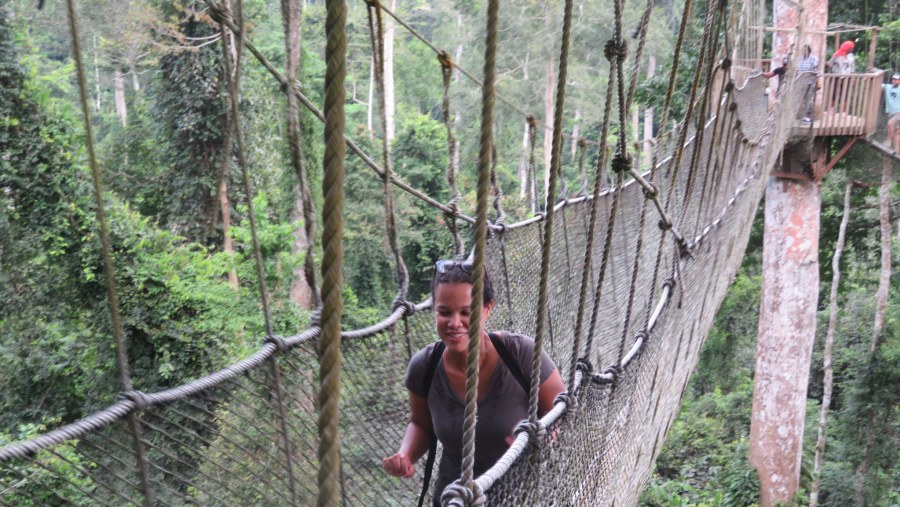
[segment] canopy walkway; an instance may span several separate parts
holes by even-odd
[[[487,192],[480,188],[477,218],[468,220],[455,205],[428,201],[452,218],[485,226],[484,242],[475,249],[493,275],[499,299],[491,317],[492,326],[535,336],[570,381],[570,390],[540,422],[521,432],[499,464],[470,484],[474,500],[497,505],[634,505],[649,477],[716,312],[740,264],[766,178],[795,122],[792,113],[805,92],[802,76],[782,89],[776,109],[759,106],[766,79],[752,76],[739,88],[731,80],[726,3],[710,1],[687,116],[657,141],[654,156],[643,173],[630,157],[625,137],[620,135],[615,154],[607,158],[606,141],[614,101],[622,127],[635,82],[625,83],[625,47],[619,14],[616,35],[606,46],[611,69],[595,189],[591,195],[560,196],[554,206],[519,224],[485,223]],[[394,453],[407,422],[408,406],[402,378],[411,353],[435,339],[429,301],[413,305],[400,300],[375,327],[342,332],[339,342],[327,333],[334,320],[323,309],[322,324],[290,336],[268,336],[258,352],[222,370],[185,385],[153,393],[125,389],[117,402],[76,422],[0,449],[0,505],[313,505],[413,505],[421,483],[392,479],[381,469],[381,458]],[[340,396],[320,384],[320,356],[328,360],[333,343],[339,343]],[[340,447],[338,469],[319,452],[324,426]],[[385,179],[410,192],[401,180],[349,143]],[[343,136],[342,127],[328,131],[337,99],[325,99],[326,136]],[[246,46],[282,83],[288,84],[247,39]],[[335,471],[338,488],[324,495],[323,477]],[[240,25],[219,9],[219,22],[239,33]],[[297,87],[285,89],[308,108],[315,109]],[[683,22],[675,53],[676,65],[685,34]],[[340,52],[329,51],[329,66],[339,64]],[[493,78],[484,78],[485,96],[493,92]],[[562,130],[556,123],[556,168]],[[611,184],[603,185],[607,165],[614,170]],[[490,167],[490,156],[480,169],[483,181]],[[546,312],[536,311],[536,300],[546,303]],[[342,158],[342,147],[325,159]],[[640,32],[640,53],[646,31],[646,21]],[[644,20],[648,18],[654,2],[648,2]],[[327,310],[328,289],[322,286]]]

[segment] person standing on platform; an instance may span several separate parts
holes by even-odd
[[[885,112],[888,116],[887,129],[888,135],[887,142],[892,149],[897,150],[900,143],[900,131],[898,131],[898,123],[900,123],[900,74],[894,73],[891,78],[891,83],[882,85],[885,107]]]

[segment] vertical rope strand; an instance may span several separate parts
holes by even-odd
[[[438,55],[438,59],[441,63],[443,83],[442,112],[442,119],[447,132],[448,154],[448,163],[446,176],[450,193],[450,199],[448,206],[455,211],[461,198],[457,185],[456,180],[459,169],[459,142],[454,135],[450,115],[450,87],[454,65],[449,53],[441,51]],[[456,255],[460,256],[464,254],[465,246],[459,231],[455,214],[445,214],[446,223],[454,241]]]
[[[610,69],[607,86],[598,157],[596,168],[590,217],[586,241],[579,299],[577,308],[572,355],[572,364],[569,371],[568,388],[570,393],[574,393],[575,383],[576,363],[579,358],[589,360],[591,354],[593,327],[587,336],[584,354],[580,356],[581,343],[588,289],[591,285],[591,280],[593,272],[593,263],[595,234],[598,218],[599,206],[607,155],[607,140],[609,132],[612,107],[612,99],[615,87],[615,75],[612,68],[612,60],[610,60]],[[598,297],[593,304],[595,314],[599,304]],[[604,275],[600,275],[598,284],[602,285]]]
[[[343,249],[344,163],[346,146],[344,138],[345,123],[344,110],[345,97],[346,51],[347,43],[345,30],[347,11],[345,0],[326,0],[326,59],[324,117],[323,191],[324,195],[323,218],[322,300],[321,335],[318,345],[320,390],[318,398],[319,410],[318,426],[319,436],[318,507],[337,507],[340,503],[340,435],[339,431],[340,411],[341,326],[343,277],[342,272],[344,253]]]
[[[116,355],[119,371],[119,378],[123,391],[129,391],[133,389],[121,312],[115,277],[115,271],[110,234],[106,216],[101,173],[96,154],[84,66],[80,46],[80,37],[74,0],[67,0],[67,9],[73,55],[75,61],[87,148],[91,170],[95,202],[97,207],[96,218],[100,228],[103,260],[108,302],[116,347]],[[142,438],[142,425],[136,414],[132,411],[128,417],[134,445],[135,456],[138,464],[141,486],[145,507],[151,507],[154,503],[149,474],[149,468]]]
[[[487,241],[487,213],[490,188],[490,171],[492,160],[493,130],[493,115],[495,95],[495,77],[499,15],[499,0],[489,0],[487,11],[485,56],[484,67],[484,85],[482,89],[482,102],[478,175],[477,202],[473,270],[472,304],[467,355],[466,404],[464,418],[463,442],[462,485],[474,493],[474,461],[480,346],[481,339],[484,332],[481,325],[484,281],[484,252]]]

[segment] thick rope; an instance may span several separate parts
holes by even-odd
[[[382,134],[382,144],[383,172],[382,176],[384,197],[385,227],[389,245],[394,256],[396,273],[398,282],[398,292],[394,299],[395,303],[405,303],[409,286],[409,274],[401,253],[399,246],[391,186],[392,164],[390,149],[390,141],[387,136],[387,123],[384,72],[384,47],[383,22],[378,0],[367,0],[370,37],[373,55],[377,96]]]
[[[318,424],[319,436],[318,507],[337,507],[340,503],[340,409],[341,328],[343,276],[342,271],[344,254],[342,241],[343,237],[344,173],[345,144],[344,133],[345,73],[347,40],[345,30],[347,11],[344,0],[327,0],[326,5],[326,71],[325,75],[323,183],[324,202],[323,211],[322,310],[321,315],[322,331],[318,346],[320,388],[318,398],[319,411]]]
[[[304,229],[307,245],[304,263],[304,274],[306,282],[310,289],[312,307],[316,308],[321,304],[316,280],[315,261],[314,257],[316,233],[316,212],[312,197],[309,175],[304,158],[298,99],[290,90],[284,90],[287,102],[287,133],[291,163],[296,176],[303,210]],[[296,79],[300,69],[294,63],[299,61],[300,55],[294,55],[295,49],[292,39],[294,35],[300,39],[300,26],[290,27],[293,8],[302,9],[298,3],[293,5],[291,0],[281,0],[285,45],[285,71],[286,79],[292,82]]]
[[[494,94],[499,16],[499,0],[489,0],[487,12],[484,69],[484,82],[482,98],[479,162],[478,170],[477,205],[474,250],[472,302],[467,355],[467,374],[464,419],[461,476],[459,485],[472,492],[474,499],[484,495],[476,490],[474,480],[475,433],[477,418],[477,400],[480,360],[480,344],[484,332],[481,325],[481,319],[483,304],[485,249],[487,241],[487,213],[490,188],[490,169],[492,161]]]
[[[95,201],[97,207],[96,219],[100,227],[102,251],[109,309],[112,322],[116,348],[116,357],[119,369],[119,378],[123,391],[129,391],[133,389],[126,343],[115,277],[115,268],[112,253],[112,245],[103,196],[102,176],[96,154],[84,66],[80,46],[80,37],[74,0],[67,0],[67,10],[73,54],[75,60],[81,105]],[[142,439],[142,425],[136,414],[132,412],[129,415],[129,425],[133,440],[135,457],[138,463],[141,486],[145,507],[153,506],[154,500],[149,477],[149,468]]]
[[[592,332],[588,334],[585,352],[581,355],[581,341],[583,333],[584,315],[587,299],[588,289],[591,284],[594,243],[603,178],[602,176],[605,171],[607,151],[606,141],[609,133],[612,102],[615,86],[615,75],[612,71],[613,61],[610,60],[610,70],[606,93],[606,99],[600,137],[602,142],[595,171],[595,177],[589,225],[588,225],[580,290],[575,323],[573,350],[571,355],[572,361],[568,383],[569,392],[574,393],[577,369],[576,365],[579,360],[589,361],[593,342],[592,337]],[[598,283],[602,284],[604,274],[601,275]],[[595,299],[594,306],[600,304]],[[605,274],[605,268],[600,271]],[[607,234],[607,241],[611,230]]]
[[[447,132],[448,154],[448,164],[446,174],[450,196],[450,200],[447,206],[456,212],[461,198],[456,181],[459,170],[459,150],[460,144],[453,132],[452,122],[450,116],[450,87],[454,66],[452,59],[448,53],[443,51],[438,54],[438,59],[441,65],[443,84],[442,111],[442,119]],[[455,214],[445,214],[447,226],[454,241],[456,255],[460,256],[464,254],[465,246],[458,227]]]
[[[528,116],[526,120],[528,131],[528,150],[529,154],[527,172],[527,187],[529,207],[532,213],[538,213],[537,185],[536,182],[536,157],[535,153],[536,145],[537,121],[534,116]]]
[[[541,354],[543,347],[544,330],[548,304],[548,288],[553,235],[554,213],[557,181],[560,172],[562,152],[562,132],[568,64],[568,57],[571,35],[573,0],[566,0],[565,4],[557,82],[551,158],[551,171],[547,194],[547,206],[542,245],[541,272],[540,276],[537,311],[537,317],[533,358],[531,383],[529,393],[529,422],[535,426],[538,421],[538,405],[541,364]]]

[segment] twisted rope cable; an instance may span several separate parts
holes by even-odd
[[[441,51],[438,55],[438,59],[441,65],[443,84],[442,111],[442,119],[447,132],[448,154],[448,163],[446,175],[450,192],[450,200],[448,207],[456,211],[461,197],[455,180],[459,170],[459,142],[454,135],[450,115],[450,85],[452,78],[454,63],[448,52]],[[464,254],[465,246],[457,225],[455,214],[448,214],[447,219],[447,226],[453,238],[455,247],[455,253],[460,256]]]
[[[67,11],[73,55],[75,60],[79,91],[95,201],[97,206],[96,219],[100,226],[102,251],[108,303],[116,345],[116,357],[119,369],[119,378],[123,391],[129,391],[133,389],[123,323],[116,284],[111,241],[102,192],[102,178],[96,154],[90,111],[85,73],[80,44],[79,30],[74,0],[67,0]],[[149,468],[142,439],[142,425],[136,414],[129,412],[129,425],[134,445],[133,449],[138,465],[142,492],[145,507],[153,506],[154,497],[149,478]]]
[[[464,417],[461,485],[477,496],[473,479],[474,470],[475,438],[479,368],[480,344],[484,332],[481,325],[481,316],[483,308],[484,268],[484,252],[487,240],[487,219],[488,197],[490,190],[490,168],[492,161],[491,151],[493,144],[493,116],[495,93],[495,78],[499,16],[499,0],[489,0],[487,10],[484,74],[485,84],[483,88],[482,101],[477,198],[477,215],[474,247],[472,304],[467,355],[466,403]]]
[[[554,108],[554,123],[552,144],[550,177],[547,193],[547,207],[542,240],[542,252],[534,351],[532,361],[532,372],[529,393],[529,422],[534,426],[538,421],[538,407],[544,328],[547,317],[550,260],[552,249],[554,213],[557,181],[561,171],[563,117],[565,104],[569,49],[571,38],[573,0],[565,0],[556,94],[556,100]],[[532,464],[538,459],[535,452]],[[535,480],[540,478],[536,475]]]
[[[343,108],[346,94],[344,86],[347,42],[345,29],[347,12],[344,0],[327,0],[326,5],[326,71],[325,76],[323,182],[324,203],[323,212],[322,308],[321,316],[322,332],[318,345],[320,390],[318,397],[319,413],[318,422],[319,438],[318,507],[337,507],[340,503],[340,438],[339,425],[340,417],[341,319],[343,303],[342,295],[343,279],[342,271],[344,253],[342,244],[343,234],[344,174],[345,142],[344,135],[345,121]]]
[[[322,111],[312,103],[310,99],[304,95],[298,87],[299,83],[289,81],[275,68],[264,54],[248,39],[244,37],[244,45],[254,56],[257,60],[281,85],[288,92],[293,93],[304,107],[309,111],[321,122],[325,123],[325,117]],[[391,180],[394,185],[427,204],[445,213],[449,213],[466,222],[474,224],[475,219],[451,209],[434,199],[399,179],[396,175],[392,175]],[[383,169],[369,156],[348,136],[344,134],[344,139],[347,146],[370,168],[380,177],[383,175]],[[215,0],[203,0],[210,9],[210,14],[215,21],[223,23],[237,34],[238,30],[232,21],[226,17],[221,19],[221,8]]]
[[[312,299],[312,307],[317,308],[320,304],[320,297],[317,285],[314,254],[316,233],[316,212],[312,197],[309,175],[304,158],[303,146],[301,142],[302,132],[300,122],[300,113],[298,99],[290,90],[285,90],[285,95],[287,102],[287,132],[291,163],[297,179],[303,210],[304,229],[307,241],[307,246],[304,264],[304,276],[309,287]],[[282,0],[281,4],[285,38],[285,74],[287,80],[294,81],[297,77],[299,70],[294,64],[301,56],[294,54],[295,50],[292,40],[294,34],[300,27],[291,27],[292,10],[296,7],[291,5],[291,0]],[[296,37],[300,38],[299,32]]]
[[[409,284],[409,274],[400,250],[399,246],[391,186],[392,164],[390,148],[390,141],[387,135],[387,123],[384,72],[384,45],[383,24],[381,10],[377,8],[380,0],[366,0],[371,43],[373,55],[377,96],[382,134],[383,173],[382,177],[386,235],[395,261],[395,267],[398,283],[398,292],[395,298],[395,302],[402,303],[406,301]]]
[[[588,288],[591,283],[590,279],[593,272],[593,253],[601,190],[603,180],[602,175],[605,171],[607,152],[606,142],[609,132],[612,107],[612,99],[615,88],[615,75],[611,68],[607,85],[605,105],[600,138],[602,142],[595,171],[595,177],[590,217],[587,233],[580,289],[575,322],[573,347],[571,356],[572,361],[568,383],[569,392],[574,394],[574,389],[577,370],[575,366],[580,359],[587,361],[590,356],[593,343],[592,331],[588,334],[584,354],[580,355],[581,341],[583,333],[584,315],[587,300]],[[602,284],[605,269],[601,269],[601,273],[598,283]],[[608,244],[611,231],[607,231],[607,242]],[[598,299],[594,299],[594,308],[598,305]],[[615,65],[610,59],[610,66]]]

